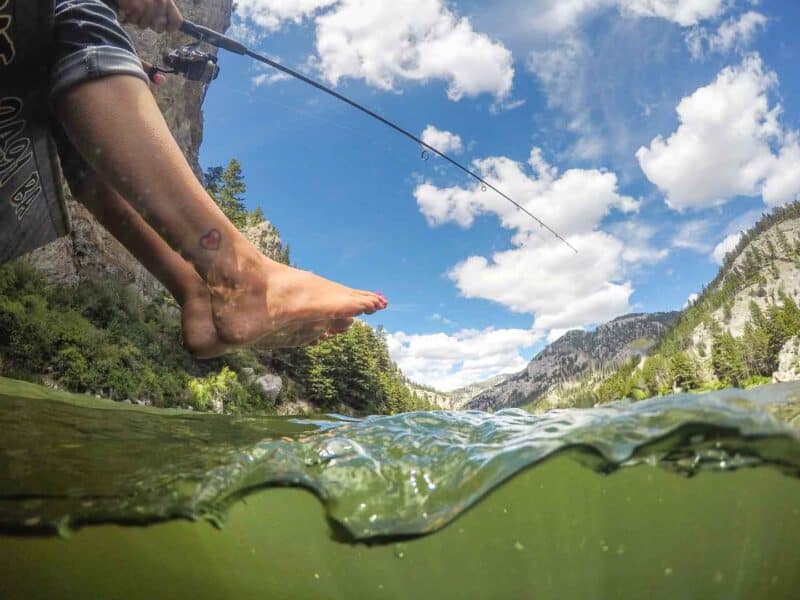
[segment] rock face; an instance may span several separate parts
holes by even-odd
[[[284,253],[284,247],[277,230],[269,221],[265,221],[259,224],[251,226],[243,231],[244,236],[258,249],[267,256],[276,260],[280,260]]]
[[[535,402],[556,385],[567,383],[592,371],[612,367],[636,355],[642,355],[651,349],[677,317],[678,312],[647,314],[633,314],[620,317],[590,332],[578,330],[570,331],[539,353],[522,372],[508,377],[501,383],[477,395],[467,405],[467,409],[484,410],[496,410]]]
[[[785,343],[780,352],[778,369],[773,375],[773,382],[777,383],[782,382],[792,381],[800,379],[800,340],[800,336],[794,336]]]
[[[800,219],[788,219],[764,231],[744,248],[730,266],[728,272],[743,269],[749,252],[755,251],[764,257],[765,265],[760,271],[760,280],[739,290],[727,310],[720,308],[714,311],[711,316],[716,326],[737,338],[743,335],[746,324],[752,322],[750,304],[755,303],[762,311],[766,311],[772,306],[780,304],[780,294],[784,293],[796,302],[800,302],[800,261],[786,252],[778,241],[779,230],[788,240],[800,240]],[[712,353],[713,333],[706,323],[700,323],[691,331],[687,352],[697,366],[702,381],[715,382],[712,365]],[[796,371],[791,357],[797,358],[797,341],[795,337],[786,343],[780,353],[780,365],[772,379],[776,381],[792,381],[800,378],[800,369]]]
[[[54,283],[73,285],[83,278],[106,274],[113,274],[133,283],[144,295],[158,294],[163,289],[115,239],[111,237],[81,205],[70,199],[67,206],[74,226],[71,234],[33,253],[30,260]],[[198,158],[203,132],[202,104],[206,91],[202,85],[176,76],[169,76],[167,82],[155,92],[158,103],[173,134],[197,175],[201,175]],[[220,31],[226,30],[230,23],[233,0],[176,0],[186,18]],[[161,63],[163,54],[173,48],[191,42],[189,38],[181,34],[159,36],[151,31],[143,31],[131,28],[130,32],[141,56],[147,61]]]
[[[468,403],[484,392],[502,384],[509,378],[509,375],[499,375],[487,380],[465,386],[452,391],[448,393],[453,410],[459,410],[470,404]]]

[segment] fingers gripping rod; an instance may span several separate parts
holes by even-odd
[[[526,208],[478,174],[443,152],[425,142],[417,136],[368,108],[313,79],[276,61],[252,51],[242,43],[213,30],[184,19],[180,27],[180,31],[197,40],[242,56],[246,56],[265,64],[305,83],[343,102],[375,119],[445,160],[480,183],[483,190],[490,189],[512,204],[519,210],[530,217],[547,231],[577,254],[578,250],[560,234]],[[109,0],[108,3],[118,8],[114,0]]]

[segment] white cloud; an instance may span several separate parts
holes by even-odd
[[[458,135],[444,130],[440,130],[432,125],[428,125],[421,135],[421,139],[426,143],[440,151],[446,153],[452,152],[458,154],[463,151],[462,138]]]
[[[400,331],[386,336],[391,357],[411,380],[432,386],[445,392],[503,373],[518,372],[526,366],[527,361],[521,354],[522,350],[531,347],[539,341],[539,336],[531,330],[519,329],[487,329],[482,331],[474,330],[464,330],[450,335],[442,333],[423,335],[409,335]]]
[[[430,318],[432,320],[440,322],[448,326],[454,326],[458,324],[450,319],[444,316],[439,313],[434,313]]]
[[[616,8],[623,16],[634,18],[661,18],[684,27],[693,26],[704,20],[716,18],[724,14],[729,4],[724,0],[541,0],[533,3],[530,18],[531,26],[540,31],[553,34],[576,28],[583,20],[603,10]]]
[[[699,296],[697,293],[691,293],[684,304],[682,308],[684,309],[687,308],[692,305],[698,300]]]
[[[709,252],[711,248],[709,241],[711,225],[711,222],[707,220],[694,220],[682,224],[678,230],[673,242],[673,247],[692,250],[703,253]]]
[[[700,21],[716,17],[724,13],[729,4],[724,0],[618,0],[619,8],[623,13],[638,17],[656,17],[665,19],[684,27],[695,25]]]
[[[768,94],[779,81],[774,73],[765,71],[760,57],[754,54],[746,57],[740,65],[723,69],[712,83],[683,98],[677,108],[680,126],[669,138],[655,137],[649,146],[640,148],[636,154],[642,169],[650,181],[666,193],[667,204],[675,210],[696,209],[722,205],[737,195],[752,196],[762,195],[764,202],[772,206],[793,201],[800,193],[800,146],[796,132],[784,130],[779,121],[781,105],[770,106]]]
[[[286,22],[298,23],[324,9],[336,4],[339,0],[236,0],[236,13],[241,19],[248,20],[259,27],[269,31],[277,30]]]
[[[299,24],[312,18],[316,25],[316,55],[311,61],[328,81],[335,84],[345,78],[361,79],[371,86],[384,90],[394,90],[400,82],[439,80],[447,81],[447,95],[454,100],[486,93],[494,95],[496,108],[507,108],[519,105],[509,100],[514,74],[512,55],[503,45],[474,30],[469,19],[457,16],[443,0],[405,0],[401,2],[369,0],[241,0],[237,3],[236,18],[233,26],[237,35],[251,42],[289,23]]]
[[[725,21],[720,25],[715,33],[710,33],[706,28],[696,27],[690,30],[686,37],[687,43],[693,58],[700,59],[707,53],[723,53],[734,49],[743,50],[751,43],[756,34],[766,28],[768,20],[763,14],[753,11],[748,11],[737,18],[733,17]]]
[[[385,90],[393,90],[399,81],[425,82],[434,78],[448,82],[447,96],[455,101],[463,97],[489,93],[502,100],[511,92],[514,74],[512,55],[503,45],[474,30],[469,20],[455,15],[442,0],[406,0],[402,2],[366,0],[341,0],[334,8],[317,18],[317,36],[318,68],[327,80],[335,84],[344,78],[364,79],[369,85]]]
[[[259,63],[256,66],[257,74],[251,77],[251,83],[256,87],[264,85],[271,85],[278,82],[292,79],[292,77],[285,73]],[[273,57],[276,61],[280,62],[279,57]]]
[[[666,258],[669,254],[669,249],[656,247],[652,241],[657,232],[657,228],[652,225],[637,219],[626,219],[609,226],[607,231],[623,242],[624,246],[622,258],[625,263],[635,266],[645,266],[655,264]]]
[[[573,169],[561,173],[546,162],[538,148],[533,148],[528,162],[531,172],[507,157],[495,157],[474,161],[474,166],[488,181],[514,198],[528,210],[565,236],[581,251],[577,255],[542,229],[535,221],[501,197],[490,191],[483,192],[479,186],[440,188],[428,183],[420,184],[415,191],[418,206],[432,226],[450,222],[469,228],[478,215],[495,214],[504,227],[515,232],[511,240],[513,248],[490,257],[472,256],[454,267],[449,274],[464,297],[492,300],[516,312],[534,315],[536,330],[572,328],[605,321],[630,310],[629,299],[633,291],[630,282],[624,281],[627,262],[624,243],[618,238],[597,228],[611,209],[630,213],[639,209],[635,199],[618,194],[616,175],[605,171]]]
[[[742,233],[733,233],[724,238],[720,243],[716,245],[711,254],[712,260],[722,266],[725,256],[735,248],[739,242],[742,236]]]

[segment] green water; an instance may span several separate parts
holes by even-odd
[[[0,529],[0,598],[796,598],[800,576],[800,435],[790,423],[797,421],[800,385],[788,384],[751,391],[677,397],[586,411],[559,411],[537,418],[515,411],[493,416],[476,413],[429,413],[355,420],[327,417],[311,420],[230,418],[181,413],[163,413],[56,395],[37,388],[0,381]],[[278,484],[307,489],[262,488]]]

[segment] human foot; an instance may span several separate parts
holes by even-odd
[[[182,325],[184,346],[196,359],[205,360],[219,357],[232,350],[236,347],[225,343],[220,338],[213,320],[211,298],[207,286],[200,281],[200,287],[184,297],[182,305]],[[258,341],[258,346],[263,349],[274,349],[304,347],[331,336],[346,332],[353,323],[353,318],[345,318],[316,323],[303,323],[266,336]]]
[[[181,303],[182,309],[182,331],[184,346],[194,357],[203,360],[216,358],[230,351],[233,348],[221,340],[213,320],[211,298],[207,288],[201,279],[201,287],[185,297]]]
[[[318,324],[350,319],[362,314],[372,314],[387,307],[389,302],[381,295],[349,288],[306,272],[273,261],[259,253],[245,249],[243,258],[236,257],[226,265],[224,261],[208,272],[208,279],[214,323],[220,339],[225,343],[237,346],[248,345],[285,332],[291,337],[296,331],[303,331],[308,324]]]

